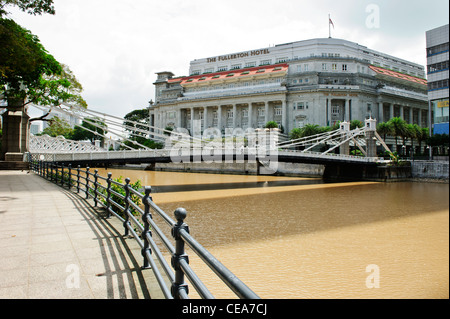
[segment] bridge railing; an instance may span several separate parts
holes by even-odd
[[[132,236],[140,246],[143,259],[143,269],[151,269],[166,299],[189,299],[189,287],[184,278],[188,279],[201,298],[208,299],[214,299],[213,295],[189,265],[189,258],[185,250],[185,243],[240,299],[260,299],[257,295],[190,235],[188,225],[184,222],[188,212],[182,207],[174,211],[175,221],[152,200],[150,186],[144,187],[144,194],[132,187],[130,179],[126,178],[124,183],[113,179],[110,172],[107,177],[98,175],[98,170],[90,171],[89,166],[85,169],[77,168],[54,162],[44,161],[30,161],[30,168],[39,175],[88,199],[93,199],[95,206],[101,205],[106,210],[106,218],[114,216],[120,220],[124,228],[124,236]],[[157,213],[171,229],[172,241],[167,237],[153,218],[152,212]],[[155,241],[154,235],[158,236],[166,250],[171,256],[171,266],[166,260],[163,253]],[[166,276],[164,277],[155,261],[156,259]],[[167,285],[166,277],[170,284]],[[140,201],[143,205],[139,205]]]

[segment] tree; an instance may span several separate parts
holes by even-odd
[[[52,137],[62,136],[66,138],[66,139],[70,139],[72,135],[73,131],[73,130],[68,122],[64,119],[57,117],[59,116],[54,116],[53,118],[48,121],[49,122],[49,126],[45,128],[41,134],[42,135],[48,135]]]
[[[362,128],[364,125],[361,121],[357,120],[352,120],[350,123],[350,130],[353,130],[357,128]]]
[[[17,24],[13,20],[7,19],[0,19],[0,95],[10,103],[12,101],[22,101],[22,105],[33,103],[43,105],[59,106],[63,103],[71,103],[86,107],[86,103],[81,96],[82,87],[68,67],[60,63],[51,55],[46,50],[40,42],[39,38]]]
[[[392,126],[390,122],[382,122],[377,125],[377,130],[378,134],[382,135],[384,140],[386,140],[386,136],[388,135],[392,135],[393,134],[393,130]]]
[[[274,121],[270,121],[265,124],[265,128],[270,128],[268,129],[274,128],[278,128],[278,123]]]
[[[55,14],[54,6],[53,5],[53,0],[0,0],[0,17],[7,14],[5,7],[9,5],[14,5],[23,11],[33,15],[40,15],[44,13]]]
[[[392,134],[395,138],[396,148],[398,144],[398,137],[403,138],[406,136],[406,121],[405,121],[399,117],[395,117],[391,119],[390,118],[389,122],[392,127]]]
[[[125,129],[133,134],[132,135],[144,136],[147,134],[143,132],[138,131],[141,130],[148,131],[149,115],[148,109],[137,109],[139,110],[134,110],[128,113],[124,116],[125,121],[123,122],[124,126],[130,127]],[[141,123],[142,125],[134,123],[133,122]]]
[[[103,146],[104,140],[104,136],[107,132],[107,125],[98,117],[93,118],[88,118],[85,120],[83,120],[81,125],[74,128],[70,139],[79,141],[88,140],[92,142],[96,140],[100,140]]]
[[[302,129],[302,137],[310,136],[315,135],[320,133],[320,129],[319,125],[313,124],[306,124]]]

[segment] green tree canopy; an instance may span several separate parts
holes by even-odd
[[[93,118],[88,118],[85,120],[83,120],[81,125],[74,128],[70,139],[82,141],[83,140],[88,140],[92,142],[95,140],[100,140],[102,143],[104,140],[104,136],[107,132],[107,125],[99,118],[95,117]],[[90,123],[96,123],[95,124]]]
[[[30,31],[23,28],[12,20],[8,19],[0,19],[0,95],[4,99],[27,100],[27,103],[34,103],[42,105],[47,105],[58,106],[64,103],[73,103],[81,106],[86,107],[86,103],[81,96],[82,87],[68,67],[59,63],[51,54],[49,54],[40,42],[37,36],[33,35]]]
[[[53,118],[48,121],[49,125],[49,126],[45,128],[41,134],[42,135],[48,135],[52,137],[62,136],[66,138],[66,139],[70,139],[72,135],[73,130],[68,122],[64,119],[57,117],[59,116],[54,116]]]
[[[124,116],[125,121],[123,122],[124,126],[130,127],[125,129],[135,135],[143,136],[146,134],[142,132],[139,132],[139,130],[135,130],[134,128],[143,130],[148,131],[149,115],[148,109],[137,109],[139,110],[134,110],[128,113]],[[132,122],[142,123],[144,125],[140,125]]]
[[[53,0],[0,0],[0,17],[7,14],[6,7],[10,5],[16,6],[23,11],[33,15],[40,15],[44,13],[55,14],[55,12],[53,4]]]

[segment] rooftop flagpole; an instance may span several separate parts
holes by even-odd
[[[331,25],[333,25],[333,30],[334,28],[334,24],[331,19],[330,14],[329,15],[329,38],[331,38]]]

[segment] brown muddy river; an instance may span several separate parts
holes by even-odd
[[[152,185],[154,202],[171,215],[177,207],[185,207],[188,212],[187,223],[193,236],[206,248],[262,298],[449,298],[449,184],[403,182],[391,183],[360,182],[356,183],[325,183],[319,179],[269,176],[249,176],[158,172],[131,170],[107,169],[115,176],[129,177],[133,181],[140,179],[143,185]],[[190,253],[190,263],[217,298],[234,298],[233,294],[204,266]],[[191,286],[190,297],[197,297]],[[106,170],[100,169],[99,174],[106,176]]]

